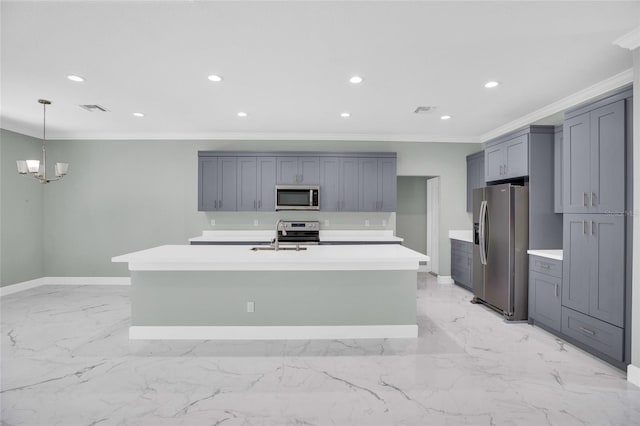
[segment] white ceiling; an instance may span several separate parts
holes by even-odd
[[[502,2],[298,1],[276,2],[263,1],[13,2],[1,1],[1,127],[41,138],[43,109],[36,99],[47,98],[54,102],[47,111],[47,138],[104,139],[316,139],[436,141],[478,141],[521,122],[523,116],[541,119],[534,112],[606,79],[618,85],[630,80],[631,54],[611,42],[640,25],[640,1],[612,2]],[[79,108],[79,104],[101,104],[109,113],[91,113]],[[419,105],[438,106],[433,113],[418,115],[412,112]],[[356,87],[348,82],[349,76],[361,74],[366,80]],[[75,73],[86,78],[85,83],[72,83],[65,76]],[[222,83],[211,83],[206,77],[213,72],[225,77]],[[491,91],[482,85],[493,78],[503,83]],[[248,112],[246,119],[235,116],[238,110]],[[144,119],[131,116],[135,111],[145,112]],[[339,115],[346,110],[353,115],[346,120]],[[454,117],[449,121],[438,119],[444,113]]]

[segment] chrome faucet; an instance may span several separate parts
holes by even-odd
[[[275,251],[279,251],[279,233],[278,231],[282,230],[282,235],[286,237],[287,233],[284,221],[281,218],[276,224],[276,231],[274,240],[272,241]]]

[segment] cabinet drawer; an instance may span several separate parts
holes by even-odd
[[[530,263],[529,265],[530,271],[533,271],[559,278],[562,278],[562,261],[536,256],[530,256]]]
[[[455,251],[467,254],[472,254],[473,249],[472,247],[472,243],[464,241],[452,239],[451,242],[451,247],[453,251]]]
[[[623,329],[562,306],[562,321],[561,332],[573,338],[606,355],[619,361],[623,361]]]

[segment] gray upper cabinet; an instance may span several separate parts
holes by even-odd
[[[473,189],[485,187],[485,174],[484,169],[485,155],[484,151],[481,151],[467,156],[467,205],[466,212],[472,212],[473,206],[472,193],[473,195]]]
[[[237,207],[237,190],[236,185],[237,157],[204,157],[199,159],[199,183],[198,206],[198,211],[234,211]]]
[[[620,327],[623,327],[624,317],[625,259],[624,216],[589,214],[564,214],[564,240],[563,244],[564,256],[562,305]]]
[[[510,139],[503,139],[487,143],[485,150],[485,181],[488,182],[527,176],[529,172],[528,165],[528,154],[529,134],[519,134]]]
[[[563,212],[568,213],[604,213],[625,211],[625,100],[618,101],[569,118],[565,120],[563,134]]]
[[[301,184],[318,185],[320,180],[319,175],[319,158],[316,156],[303,157],[283,156],[277,156],[277,184]]]
[[[358,164],[359,186],[359,211],[382,211],[391,212],[396,210],[397,198],[397,183],[396,160],[389,158],[360,158]]]
[[[237,170],[237,211],[275,211],[275,189],[276,166],[275,157],[238,157]]]
[[[358,211],[359,180],[358,177],[358,158],[326,157],[320,158],[320,209],[324,211]]]

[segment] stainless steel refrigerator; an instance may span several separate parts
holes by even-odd
[[[528,229],[529,196],[528,187],[503,184],[473,190],[473,218],[474,226],[473,271],[474,302],[486,304],[502,313],[507,320],[519,321],[528,319],[528,257],[527,253],[529,236]]]

